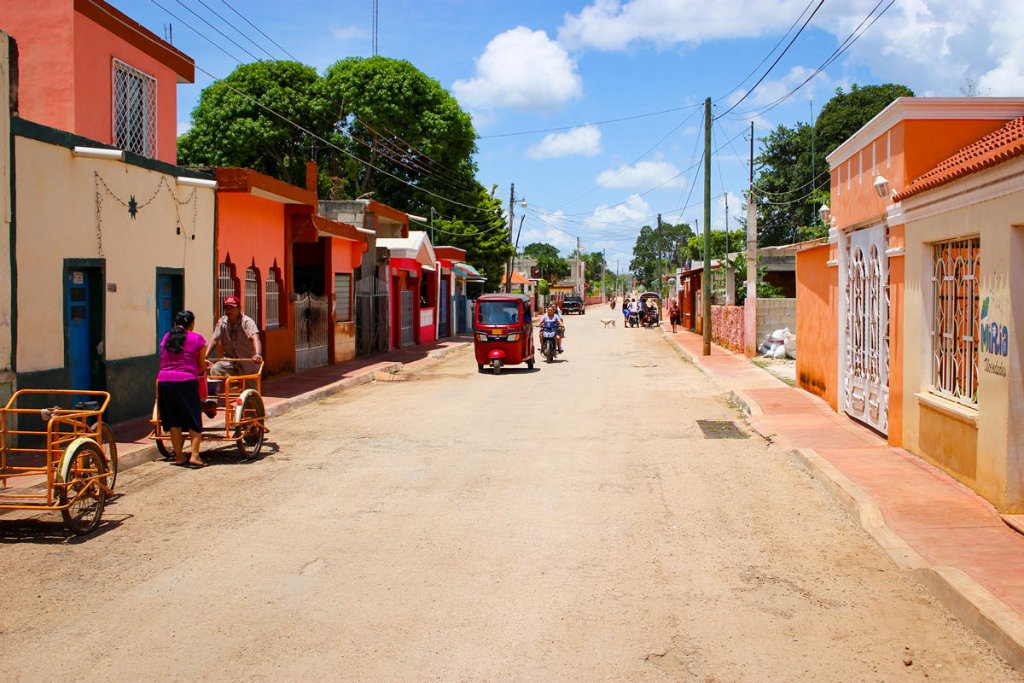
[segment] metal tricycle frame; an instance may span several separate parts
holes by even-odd
[[[269,431],[265,424],[266,415],[261,393],[261,380],[263,361],[254,361],[250,359],[220,358],[210,362],[224,361],[257,364],[256,372],[249,374],[205,377],[200,380],[211,384],[220,385],[220,390],[210,394],[210,398],[216,400],[218,413],[223,411],[224,419],[223,427],[212,426],[203,428],[203,440],[218,443],[235,443],[242,457],[249,459],[255,458],[262,448],[264,436]],[[168,444],[171,440],[170,433],[163,430],[160,421],[158,404],[159,386],[157,381],[154,406],[151,420],[152,430],[148,437],[156,442],[158,450],[166,457],[171,457],[172,451]]]
[[[112,435],[102,419],[111,397],[104,391],[22,389],[15,392],[0,411],[0,510],[60,511],[66,525],[75,534],[89,533],[98,525],[108,496],[112,495],[114,471],[109,466],[103,443]],[[30,429],[31,422],[39,418],[46,426],[42,429]],[[91,399],[95,408],[83,409],[81,398]],[[12,480],[25,484],[23,488],[8,487]],[[25,407],[27,400],[39,405]],[[63,408],[62,404],[76,407]]]

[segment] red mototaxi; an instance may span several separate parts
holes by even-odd
[[[475,357],[479,373],[490,367],[497,375],[503,366],[525,363],[531,370],[534,366],[535,350],[532,331],[532,301],[529,296],[518,294],[484,294],[476,300],[473,324]]]

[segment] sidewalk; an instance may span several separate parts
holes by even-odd
[[[944,473],[903,449],[890,447],[882,437],[835,411],[823,399],[787,385],[746,358],[713,345],[711,356],[704,357],[702,337],[691,332],[664,332],[666,337],[704,373],[720,381],[747,414],[753,430],[785,449],[845,507],[899,566],[913,573],[955,616],[991,644],[1013,667],[1024,672],[1024,536],[1008,527],[988,502]]]
[[[338,364],[325,366],[295,374],[266,379],[262,382],[261,393],[268,417],[278,417],[297,407],[398,372],[410,372],[435,363],[439,359],[470,344],[471,337],[462,336],[444,339],[434,343],[385,352],[367,357],[361,357]],[[148,416],[112,426],[117,441],[119,470],[123,470],[161,457],[153,441],[148,438],[151,428]]]

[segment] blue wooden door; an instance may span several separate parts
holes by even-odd
[[[164,337],[171,329],[176,313],[183,309],[183,276],[178,274],[159,273],[157,277],[156,306],[157,314],[157,325],[156,348],[159,353],[159,346]]]
[[[72,389],[92,390],[92,371],[91,367],[92,349],[92,341],[90,332],[91,314],[90,306],[89,275],[86,270],[68,270],[65,297],[65,310],[67,337],[67,352]]]

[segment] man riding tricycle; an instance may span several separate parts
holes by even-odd
[[[474,351],[479,373],[488,366],[498,375],[504,365],[525,363],[529,369],[533,369],[535,352],[532,334],[532,304],[529,296],[518,294],[484,294],[476,300],[474,316]]]

